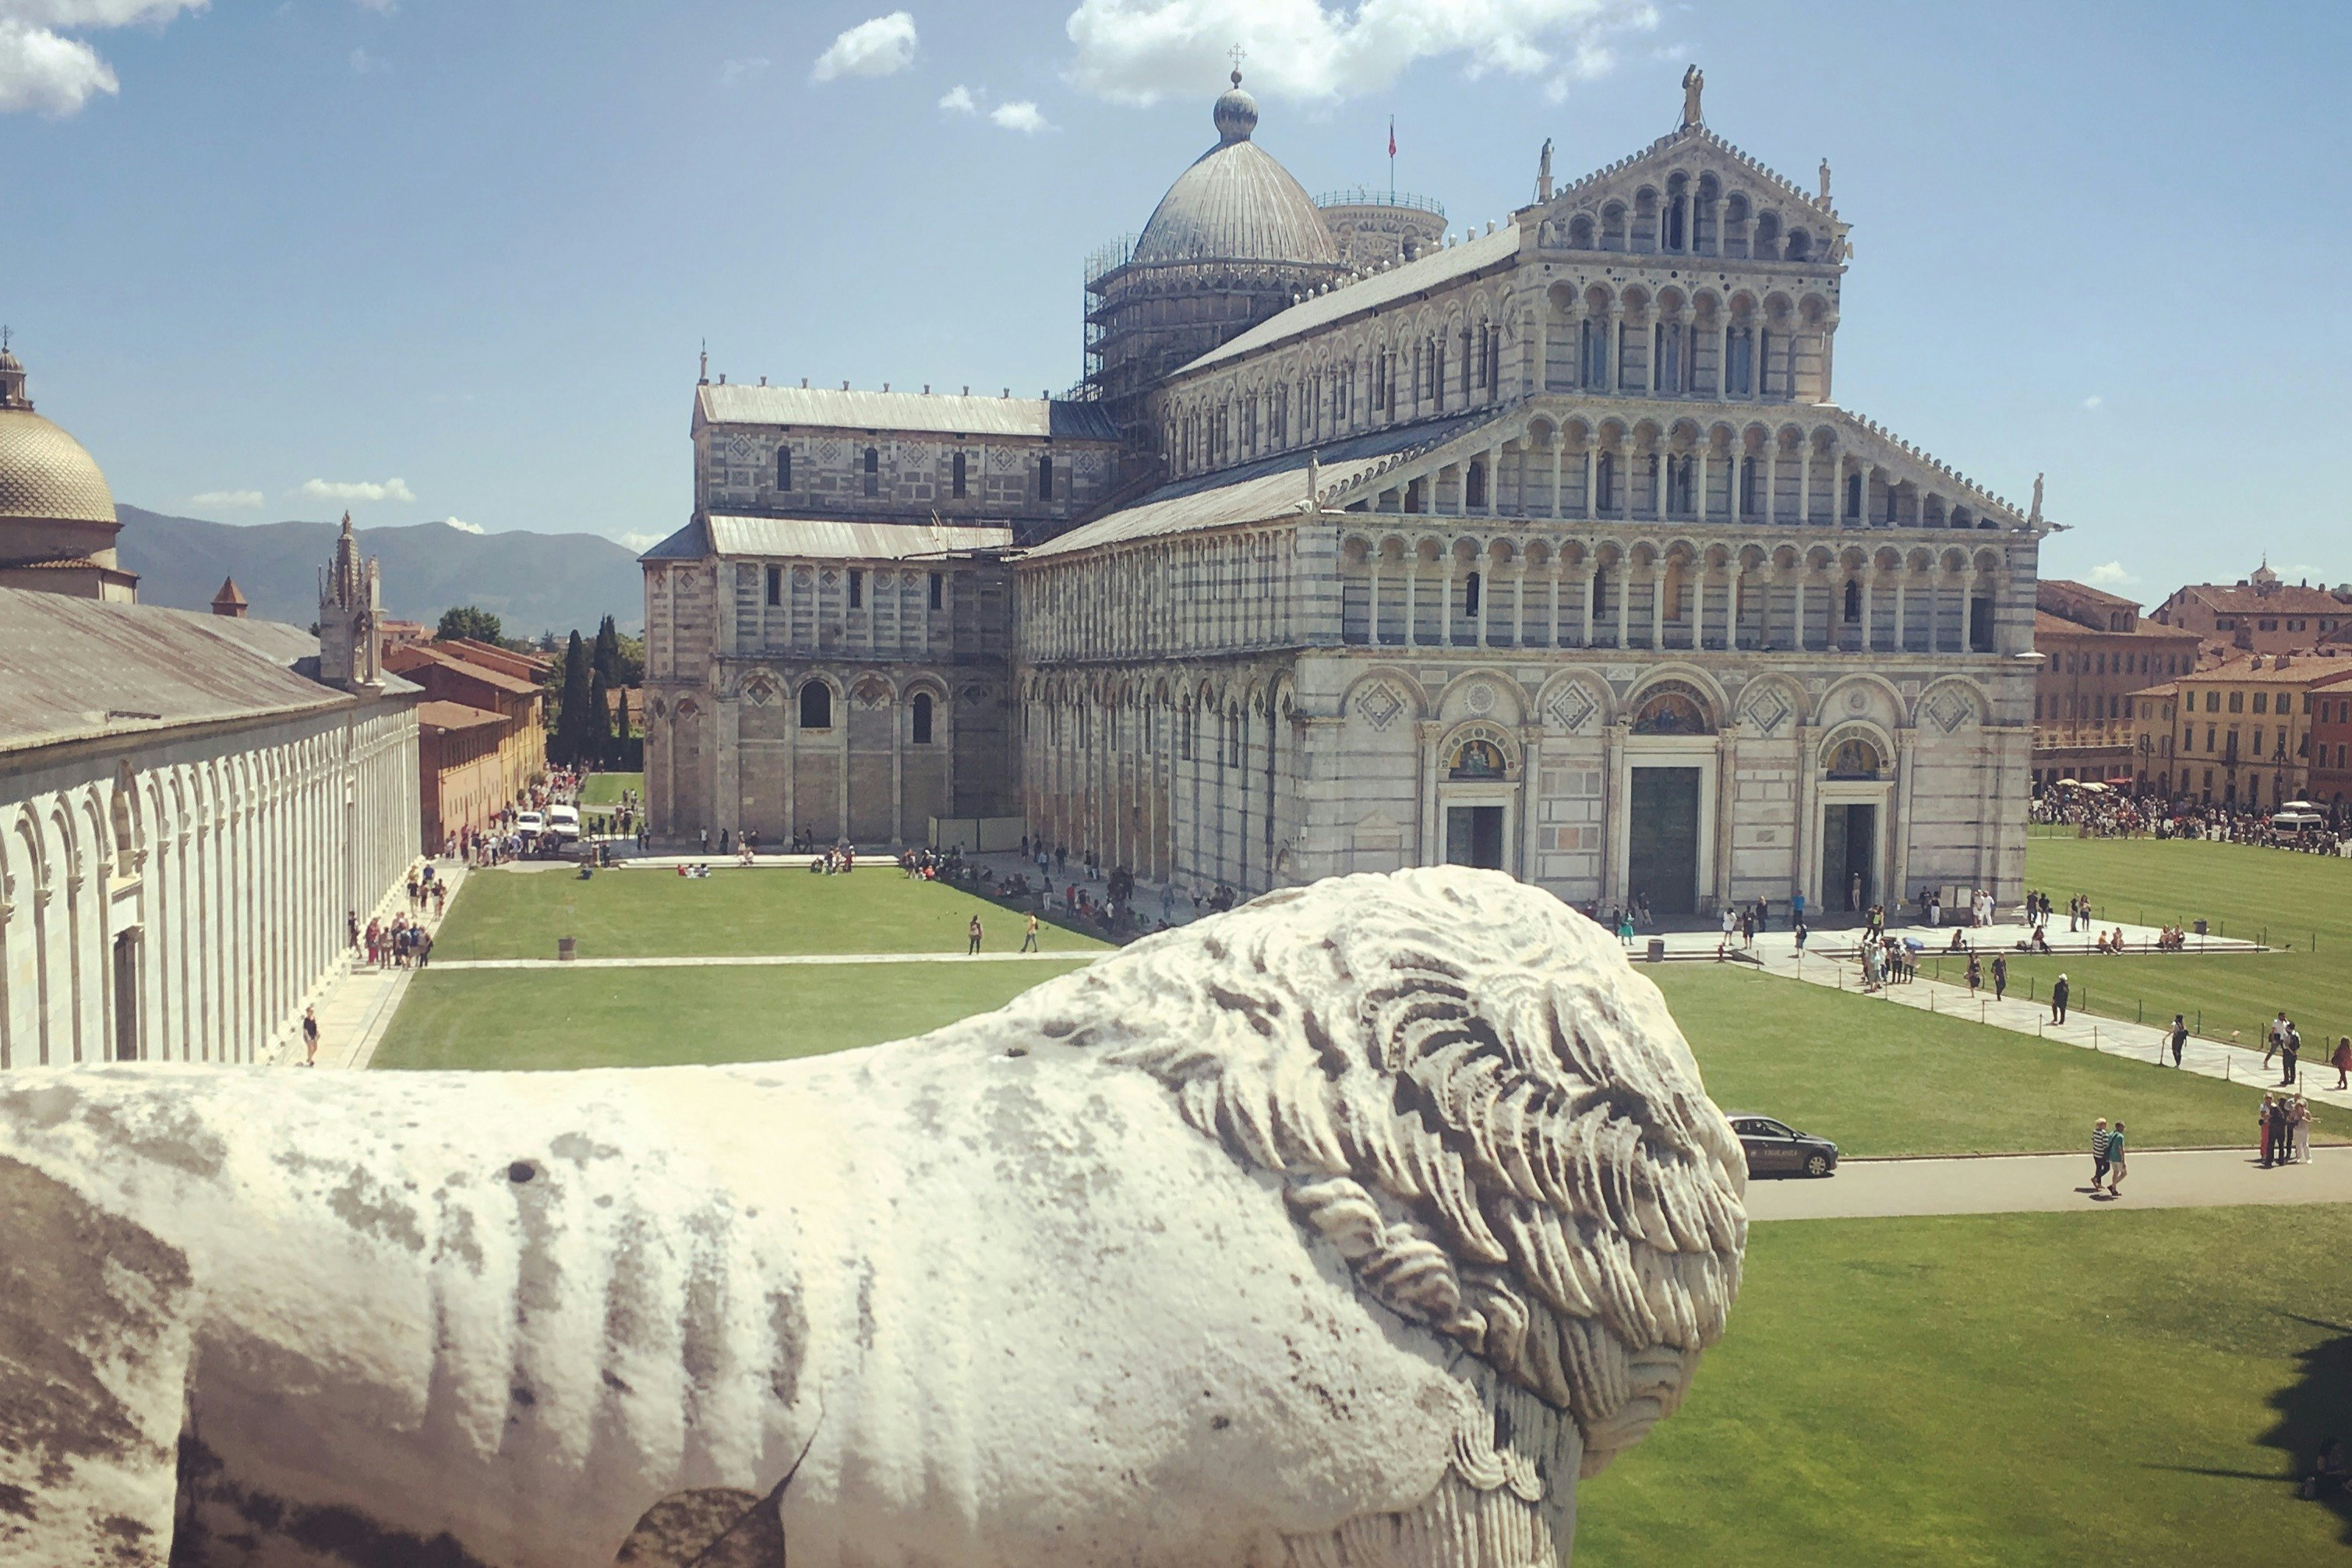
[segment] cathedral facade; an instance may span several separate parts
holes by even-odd
[[[1797,894],[1831,911],[1953,886],[2019,889],[2030,775],[2040,502],[2021,509],[1832,398],[1848,228],[1828,197],[1777,176],[1705,126],[1693,92],[1678,131],[1541,199],[1485,232],[1351,257],[1307,222],[1318,208],[1253,141],[1257,111],[1237,83],[1215,106],[1220,142],[1172,187],[1125,261],[1098,277],[1090,323],[1090,399],[1037,405],[1028,422],[1100,488],[1043,511],[1034,492],[984,502],[951,521],[998,538],[919,536],[900,521],[838,557],[718,550],[722,523],[698,488],[697,521],[648,555],[649,789],[657,832],[745,826],[747,805],[777,788],[772,756],[741,739],[761,685],[784,704],[772,745],[797,759],[790,701],[813,680],[883,699],[927,679],[986,740],[960,751],[943,797],[1152,880],[1255,891],[1336,873],[1454,861],[1503,869],[1580,904],[1640,900],[1663,918]],[[817,608],[858,570],[902,594],[910,571],[973,580],[957,672],[923,672],[936,645]],[[935,486],[937,434],[881,426],[847,392],[832,425],[856,494],[885,440],[908,439]],[[782,574],[814,595],[782,645],[742,627]],[[821,518],[770,514],[740,545],[805,541]],[[776,460],[787,431],[747,431],[745,471]],[[698,406],[698,486],[708,477],[707,397]],[[879,809],[836,830],[881,840]],[[1248,308],[1272,279],[1289,289],[1273,307]],[[901,789],[893,837],[916,836]],[[878,653],[895,674],[842,658]],[[1175,309],[1192,278],[1200,309]]]

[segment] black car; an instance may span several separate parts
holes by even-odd
[[[1835,1143],[1794,1130],[1781,1122],[1760,1116],[1733,1114],[1728,1118],[1744,1148],[1750,1175],[1802,1174],[1814,1177],[1826,1176],[1834,1170],[1840,1156]]]

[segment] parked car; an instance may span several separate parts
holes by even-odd
[[[571,805],[558,805],[550,807],[546,815],[546,831],[560,844],[568,844],[577,840],[582,834],[578,810]]]
[[[1743,1146],[1750,1175],[1801,1174],[1814,1177],[1827,1176],[1836,1168],[1840,1152],[1833,1142],[1792,1129],[1779,1121],[1760,1116],[1736,1114],[1728,1118]]]
[[[535,840],[545,829],[545,821],[541,815],[535,811],[523,811],[517,814],[515,824],[515,832],[527,841]]]

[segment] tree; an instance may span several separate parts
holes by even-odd
[[[595,637],[592,668],[593,673],[608,689],[621,684],[619,664],[618,635],[614,617],[608,614],[602,620]]]
[[[436,630],[436,637],[443,639],[465,638],[502,647],[502,624],[496,615],[471,605],[448,607],[442,614]]]
[[[582,762],[608,767],[612,762],[612,734],[607,685],[603,672],[592,668],[591,682]]]
[[[645,665],[645,642],[642,637],[621,635],[616,637],[617,656],[616,673],[613,684],[624,688],[642,686]]]
[[[574,766],[587,759],[586,748],[590,738],[589,711],[592,681],[588,648],[576,630],[571,633],[562,662],[563,680],[553,742],[550,748],[553,760],[565,766]]]

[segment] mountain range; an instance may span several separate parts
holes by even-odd
[[[389,616],[432,624],[451,605],[474,605],[499,616],[508,637],[534,637],[543,631],[589,633],[610,613],[622,631],[635,634],[643,621],[643,577],[634,552],[610,539],[586,533],[477,532],[435,523],[354,531],[361,552],[380,560],[383,601]],[[194,610],[207,610],[225,576],[233,578],[248,601],[252,616],[309,626],[317,617],[320,573],[332,559],[340,524],[306,521],[228,525],[119,505],[118,554],[123,569],[139,574],[141,602]]]

